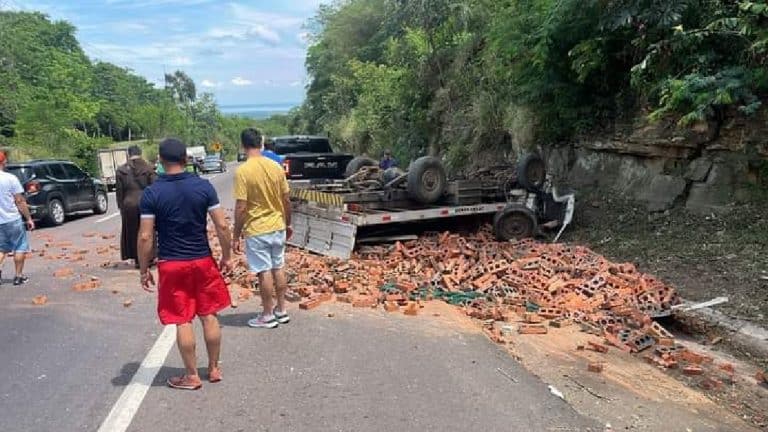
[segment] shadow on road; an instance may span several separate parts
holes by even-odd
[[[139,368],[141,363],[137,362],[131,362],[124,365],[121,370],[119,375],[111,380],[111,383],[116,387],[124,387],[128,385]],[[158,372],[152,383],[152,387],[167,387],[167,380],[172,377],[185,375],[185,368],[163,366]],[[201,367],[197,369],[199,376],[207,380],[207,368]]]
[[[239,327],[248,327],[247,321],[255,317],[256,313],[238,313],[234,314],[219,315],[218,317],[219,321],[222,326]]]

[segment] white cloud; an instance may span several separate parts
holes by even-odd
[[[193,64],[194,63],[190,57],[184,56],[174,56],[176,57],[172,57],[169,61],[168,64],[172,66],[188,66]]]
[[[289,84],[290,87],[298,87],[302,85],[302,82],[300,81],[294,81]]]
[[[201,81],[201,86],[205,88],[215,88],[220,87],[221,83],[209,80],[210,79],[205,79]]]
[[[105,23],[109,26],[116,31],[122,33],[140,33],[145,34],[149,32],[150,27],[146,24],[138,22],[122,21],[121,22]]]
[[[243,78],[238,76],[238,77],[233,78],[231,81],[232,84],[236,86],[248,86],[252,84],[252,81]]]

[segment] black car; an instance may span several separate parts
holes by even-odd
[[[107,186],[100,180],[92,177],[71,162],[60,160],[36,160],[22,163],[10,164],[6,167],[6,171],[17,176],[24,188],[26,197],[32,217],[36,220],[40,220],[52,225],[61,225],[65,220],[66,215],[83,211],[92,211],[96,214],[105,214],[108,208]]]

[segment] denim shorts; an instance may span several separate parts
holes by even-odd
[[[20,218],[19,220],[2,224],[0,224],[0,252],[5,253],[21,253],[30,251],[25,223]]]
[[[285,230],[254,236],[247,237],[245,243],[246,255],[250,272],[255,273],[262,273],[268,271],[282,268],[284,265],[284,257],[286,241],[286,234]]]

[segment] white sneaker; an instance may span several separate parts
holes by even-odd
[[[279,324],[286,324],[290,322],[290,318],[287,312],[282,312],[277,310],[277,309],[273,309],[273,314],[275,318]]]
[[[270,329],[278,327],[278,321],[274,315],[268,315],[260,314],[256,317],[248,321],[248,326],[254,328],[265,328]]]

